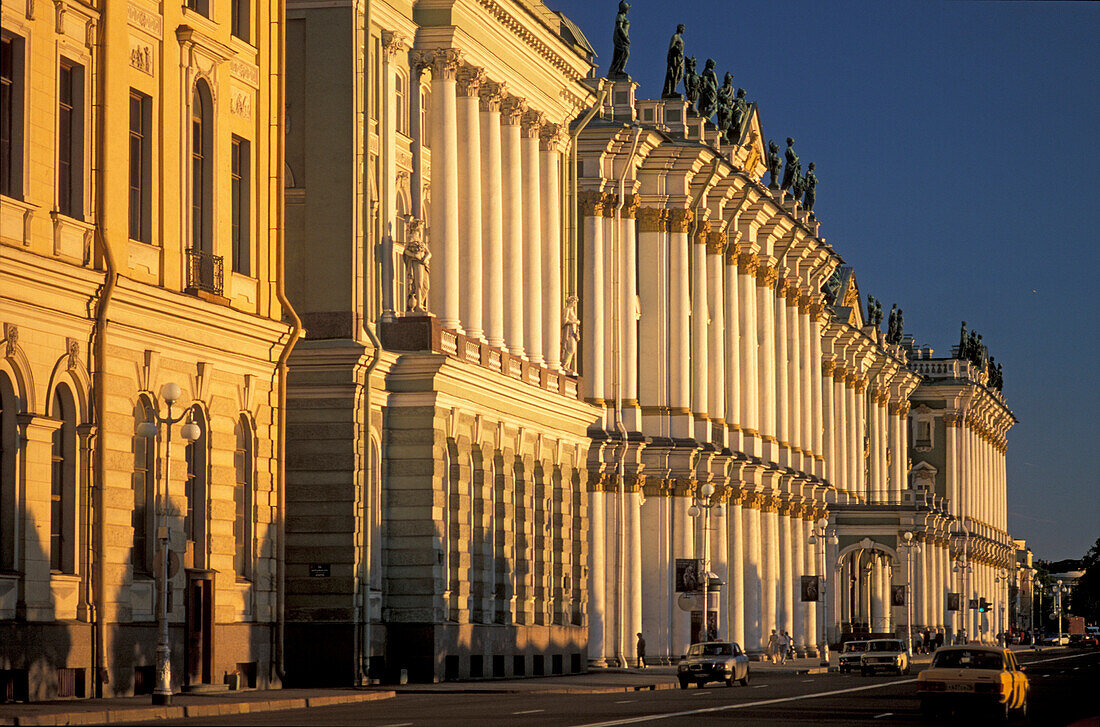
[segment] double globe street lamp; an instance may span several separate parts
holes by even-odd
[[[699,494],[688,510],[688,515],[693,518],[703,517],[703,551],[701,579],[703,583],[702,625],[703,641],[711,640],[709,625],[709,590],[711,578],[709,558],[710,516],[712,509],[717,517],[722,515],[722,505],[712,499],[716,489],[712,483],[706,482],[699,489]],[[718,623],[714,628],[717,632]]]
[[[899,545],[906,550],[907,558],[907,576],[905,600],[906,610],[906,642],[908,655],[912,655],[912,608],[913,556],[921,552],[919,541],[914,542],[914,534],[910,531],[906,531],[902,534],[903,542]]]
[[[828,573],[825,547],[817,549],[819,558],[815,558],[819,565],[821,574],[820,579],[819,598],[817,606],[819,636],[819,652],[822,665],[829,665],[828,638],[826,620],[828,616]],[[820,541],[824,545],[836,546],[839,541],[834,529],[828,529],[829,522],[826,517],[821,517],[811,528],[811,533],[807,541],[809,545],[814,546]]]
[[[177,417],[172,417],[172,407],[181,397],[180,385],[173,383],[167,383],[161,388],[160,395],[167,405],[167,415],[162,417],[155,408],[152,413],[153,420],[141,422],[136,427],[136,435],[153,440],[157,439],[160,425],[165,425],[165,447],[163,493],[160,482],[156,482],[156,502],[155,509],[157,520],[156,531],[159,547],[155,563],[158,592],[157,624],[158,638],[155,655],[156,663],[156,683],[152,697],[152,704],[166,705],[171,703],[171,653],[168,630],[168,618],[169,550],[170,534],[167,522],[171,456],[170,452],[172,427],[189,416],[186,410]],[[187,421],[180,429],[180,436],[189,443],[199,439],[202,433],[197,423]]]

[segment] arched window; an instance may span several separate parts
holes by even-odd
[[[192,543],[194,569],[203,569],[207,567],[206,561],[208,481],[207,476],[207,467],[208,429],[201,407],[194,405],[190,411],[190,421],[199,425],[200,433],[199,438],[188,444],[185,449],[186,469],[185,492],[187,507],[184,527],[187,540]]]
[[[16,420],[18,409],[18,402],[14,387],[6,374],[0,371],[0,570],[15,570],[14,560],[17,516],[16,509],[16,464],[18,449],[18,438]]]
[[[134,575],[152,577],[153,549],[153,538],[149,536],[154,530],[155,474],[155,459],[157,438],[146,438],[135,433],[133,440],[134,461],[132,479],[132,488],[134,498],[132,516],[133,542],[131,559]],[[139,398],[134,410],[135,426],[143,422],[152,422],[155,418],[153,407],[148,397],[143,395]]]
[[[196,84],[192,102],[191,129],[192,236],[191,247],[197,251],[209,253],[213,252],[213,217],[212,213],[213,177],[213,128],[212,97],[208,86],[204,80],[199,80]]]
[[[55,389],[52,408],[53,417],[60,420],[60,424],[53,434],[51,461],[51,480],[50,563],[51,571],[62,573],[75,573],[76,499],[76,459],[77,455],[76,436],[76,410],[75,401],[69,388],[63,384]]]
[[[233,532],[235,545],[234,556],[234,569],[239,580],[249,580],[252,574],[253,488],[254,456],[253,437],[251,425],[246,415],[242,414],[238,419],[235,429],[236,442],[234,456],[235,482],[233,494],[235,510]]]

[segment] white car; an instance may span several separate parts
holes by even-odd
[[[1060,634],[1054,634],[1044,637],[1042,643],[1045,645],[1053,645],[1055,646],[1068,645],[1069,641],[1069,635],[1065,632]]]
[[[860,661],[861,674],[865,676],[873,674],[878,670],[893,671],[900,675],[909,674],[910,668],[908,654],[905,644],[899,639],[874,639],[867,641],[866,650],[861,654]]]

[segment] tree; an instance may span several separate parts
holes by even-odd
[[[1087,622],[1094,624],[1100,623],[1100,539],[1099,537],[1082,560],[1082,567],[1085,572],[1078,581],[1077,585],[1074,590],[1073,611],[1075,615],[1084,616]]]

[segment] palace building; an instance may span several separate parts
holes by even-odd
[[[277,5],[259,2],[99,3],[4,1],[0,37],[3,126],[0,173],[0,657],[0,700],[150,693],[156,683],[158,540],[170,537],[170,589],[165,591],[173,690],[223,687],[229,674],[247,687],[277,684],[277,531],[279,522],[278,363],[290,334],[279,299],[282,103],[278,100],[281,20]],[[170,464],[168,429],[152,422],[170,413],[185,418],[171,430]],[[160,393],[168,382],[181,390],[171,410]],[[157,498],[168,480],[164,528]],[[184,423],[192,424],[193,442],[180,437]]]

